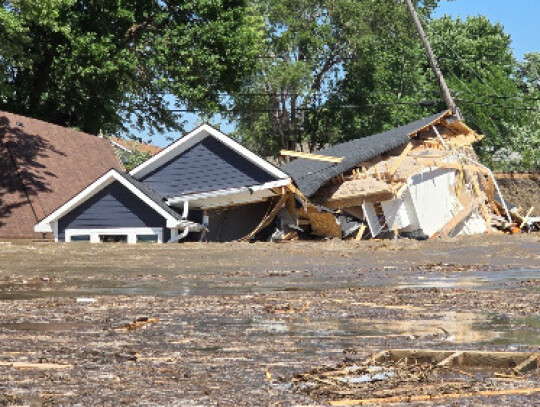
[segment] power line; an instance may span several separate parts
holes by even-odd
[[[489,107],[494,107],[511,110],[515,110],[540,112],[540,110],[539,109],[527,106],[510,106],[490,103],[478,101],[465,100],[461,99],[455,99],[461,103],[479,105]]]
[[[425,108],[431,108],[442,102],[442,99],[435,99],[433,100],[407,101],[400,101],[359,104],[350,104],[335,106],[334,108],[338,110],[374,108],[380,107],[401,106],[403,105],[414,106]],[[465,104],[471,104],[510,110],[521,111],[529,111],[540,112],[540,110],[529,106],[517,105],[511,106],[481,101],[456,98],[457,102]],[[264,113],[275,112],[277,109],[246,109],[232,108],[230,109],[222,109],[217,113]],[[208,113],[200,109],[193,108],[185,109],[170,109],[168,110],[174,113]],[[329,108],[322,106],[312,106],[308,107],[299,107],[294,110],[298,111],[306,111],[329,110]]]

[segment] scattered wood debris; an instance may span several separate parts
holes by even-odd
[[[293,384],[297,390],[307,393],[316,400],[329,400],[329,404],[343,406],[350,405],[377,404],[437,400],[451,398],[485,396],[512,394],[529,394],[540,393],[540,388],[495,389],[496,383],[489,378],[501,378],[519,381],[523,374],[539,367],[539,354],[515,352],[448,351],[403,349],[384,351],[374,355],[363,363],[347,362],[334,368],[323,367],[293,376]]]
[[[309,308],[311,304],[310,302],[306,302],[303,306],[299,307],[294,307],[290,304],[289,303],[281,305],[267,305],[266,304],[265,309],[268,313],[281,314],[289,314],[300,313],[305,311]]]
[[[134,330],[144,326],[148,324],[155,323],[159,322],[159,318],[155,317],[139,317],[141,318],[137,318],[135,321],[116,327],[112,328],[114,329],[119,330]]]
[[[0,366],[5,366],[12,367],[18,369],[24,369],[47,370],[53,370],[58,369],[58,370],[74,368],[74,365],[66,364],[48,363],[44,362],[40,363],[22,362],[0,362]]]

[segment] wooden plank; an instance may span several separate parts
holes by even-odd
[[[61,369],[69,369],[74,368],[74,365],[61,364],[47,363],[41,363],[19,362],[0,362],[0,366],[6,366],[15,368],[20,369],[33,369],[40,370]]]
[[[411,360],[425,361],[429,363],[441,363],[445,360],[455,356],[459,358],[459,366],[499,368],[511,368],[528,360],[533,356],[538,358],[539,354],[530,352],[483,351],[434,350],[426,349],[390,349],[381,354],[381,359],[374,360],[377,362],[397,361],[406,359]]]
[[[367,227],[365,224],[362,224],[358,231],[358,232],[355,238],[356,241],[360,241],[362,238]]]
[[[458,351],[449,356],[439,363],[436,365],[441,367],[450,365],[456,359],[463,355],[464,352],[462,351]]]
[[[279,155],[285,156],[307,159],[326,162],[339,163],[343,161],[343,157],[335,157],[308,153],[300,152],[289,150],[281,150]]]
[[[404,150],[402,152],[398,157],[396,161],[389,170],[388,173],[389,178],[391,178],[397,170],[402,163],[403,161],[411,151],[413,147],[412,143],[408,143]]]
[[[520,225],[520,230],[527,222],[527,221],[531,214],[534,209],[534,206],[530,208],[527,213],[523,218],[523,220],[521,224]]]
[[[540,367],[540,356],[538,355],[532,355],[527,359],[514,368],[514,372],[521,374],[525,373],[529,371]]]
[[[471,214],[477,205],[477,200],[470,200],[467,205],[450,220],[439,232],[435,233],[432,237],[433,238],[439,235],[446,236],[450,234],[455,228]]]
[[[443,169],[448,169],[461,170],[463,166],[463,165],[459,163],[449,162],[440,161],[436,163],[436,165],[437,167]]]
[[[533,180],[538,181],[540,180],[540,174],[538,173],[495,173],[494,175],[496,179],[529,179]]]

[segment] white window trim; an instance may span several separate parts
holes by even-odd
[[[155,169],[209,136],[213,137],[237,152],[261,168],[278,178],[289,178],[289,176],[278,168],[249,150],[220,131],[207,124],[203,124],[191,132],[185,135],[169,146],[129,172],[133,176],[143,177]]]
[[[163,243],[163,228],[109,228],[105,229],[65,229],[65,242],[71,242],[71,238],[74,236],[89,235],[91,243],[99,243],[100,241],[99,235],[126,235],[128,244],[135,244],[137,241],[137,235],[157,235],[158,243]]]

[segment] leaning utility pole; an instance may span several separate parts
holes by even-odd
[[[417,28],[420,37],[423,43],[428,59],[436,77],[438,84],[443,95],[444,100],[448,108],[461,120],[462,116],[452,96],[438,65],[437,60],[432,50],[431,46],[411,0],[405,0],[409,12]]]

